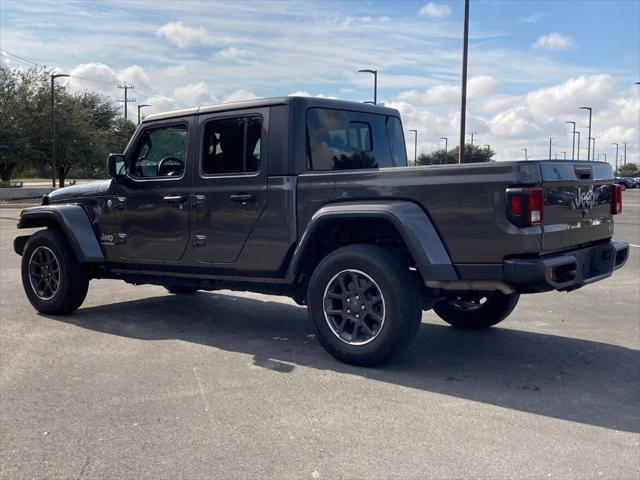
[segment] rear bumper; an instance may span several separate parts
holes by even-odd
[[[573,290],[608,277],[617,269],[622,267],[627,261],[629,253],[629,245],[627,241],[612,240],[562,253],[535,258],[505,260],[503,264],[504,281],[512,285],[519,291],[523,293],[543,292],[552,290],[567,291]]]

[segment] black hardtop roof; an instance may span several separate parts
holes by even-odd
[[[289,105],[296,104],[303,107],[304,109],[316,107],[321,108],[329,108],[356,111],[366,113],[372,113],[388,115],[399,117],[399,112],[395,109],[378,105],[333,99],[313,97],[307,97],[289,96],[287,97],[281,97],[256,99],[190,108],[153,114],[146,116],[143,121],[144,122],[173,118],[198,114],[212,113],[266,107],[280,105]]]

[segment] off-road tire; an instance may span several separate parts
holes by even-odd
[[[79,263],[63,234],[53,229],[46,229],[38,232],[31,236],[26,243],[22,256],[21,269],[23,288],[32,306],[38,311],[45,314],[58,315],[69,314],[78,308],[83,302],[87,294],[89,279],[86,269]],[[55,261],[49,265],[58,265],[57,276],[58,280],[55,292],[51,289],[41,291],[39,296],[37,291],[40,277],[55,276],[56,272],[55,266],[45,272],[36,265],[47,263],[37,261],[44,256],[51,259],[51,254]]]
[[[320,343],[332,356],[345,363],[362,366],[374,366],[391,359],[408,346],[417,334],[421,321],[421,307],[420,286],[414,273],[409,268],[403,257],[378,246],[363,244],[357,244],[337,249],[321,260],[311,276],[307,291],[308,312]],[[372,289],[361,295],[365,308],[378,309],[377,317],[383,319],[375,335],[367,328],[354,326],[355,338],[351,338],[352,343],[335,333],[335,324],[331,324],[331,314],[324,314],[327,302],[338,302],[345,316],[340,318],[346,324],[346,301],[329,299],[326,295],[343,295],[327,291],[341,275],[351,275],[351,272],[360,272],[358,279],[347,286],[354,289],[369,284]],[[370,332],[372,337],[363,344],[358,344],[358,332],[363,336]],[[370,306],[366,297],[373,303],[378,296],[373,293],[378,290],[382,299],[377,305]],[[378,316],[383,307],[384,316]],[[365,313],[359,322],[365,322]],[[342,336],[349,337],[348,333],[342,332]],[[334,304],[328,310],[333,312]],[[363,306],[358,304],[356,311]]]
[[[440,318],[454,327],[462,329],[485,329],[497,324],[509,316],[516,306],[519,299],[519,293],[514,293],[507,295],[500,293],[485,294],[486,301],[476,307],[470,308],[462,308],[464,303],[459,301],[453,297],[441,301],[435,304],[433,309]],[[483,297],[479,293],[478,298]]]

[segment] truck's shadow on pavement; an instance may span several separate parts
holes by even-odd
[[[570,421],[631,432],[640,432],[640,351],[598,342],[499,328],[483,332],[466,332],[439,325],[423,324],[413,347],[395,362],[378,369],[366,369],[341,364],[327,354],[312,335],[313,331],[303,308],[287,304],[209,293],[201,293],[187,297],[164,296],[82,309],[68,317],[48,317],[95,331],[144,340],[176,339],[252,355],[255,364],[285,374],[300,366],[337,371],[381,381]],[[429,415],[429,405],[425,405],[425,415]]]

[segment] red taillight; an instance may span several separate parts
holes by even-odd
[[[519,195],[515,195],[510,197],[510,206],[511,212],[515,215],[521,215],[521,198]]]
[[[529,225],[540,225],[543,220],[543,192],[542,188],[533,188],[528,191],[528,212]]]
[[[613,184],[611,192],[611,199],[610,210],[613,215],[622,213],[622,189],[621,185]]]
[[[522,228],[532,226],[541,225],[543,221],[544,197],[544,193],[542,188],[508,188],[506,192],[506,199],[507,215],[510,221],[515,225]]]

